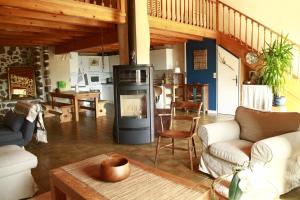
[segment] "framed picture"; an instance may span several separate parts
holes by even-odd
[[[96,66],[100,66],[100,64],[99,59],[95,58],[89,58],[89,66],[93,66],[92,67]]]
[[[194,70],[203,70],[207,69],[207,49],[204,49],[200,50],[194,50],[193,53],[193,66]]]

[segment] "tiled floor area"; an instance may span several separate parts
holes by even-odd
[[[95,120],[92,115],[81,114],[79,123],[72,122],[60,124],[52,118],[48,118],[45,120],[48,133],[48,144],[30,142],[32,143],[25,148],[38,157],[38,167],[32,170],[33,175],[39,187],[39,194],[49,191],[49,170],[74,162],[78,161],[100,154],[111,152],[115,152],[120,153],[129,157],[140,161],[148,165],[154,166],[154,159],[156,143],[141,145],[120,145],[115,143],[112,136],[113,116],[101,117]],[[158,167],[160,169],[205,185],[210,186],[212,179],[208,176],[198,171],[190,171],[189,165],[189,161],[187,152],[179,151],[175,151],[175,156],[172,155],[170,150],[162,149],[160,154]],[[208,115],[203,115],[201,119],[201,124],[211,123],[217,121],[227,120],[232,118],[232,116],[210,114]],[[291,199],[300,199],[300,190],[287,195]],[[201,147],[199,139],[196,140],[197,153],[200,155]],[[185,142],[179,142],[175,145],[186,145]],[[195,169],[197,170],[198,160],[194,162]],[[180,124],[179,127],[184,127],[185,125]]]

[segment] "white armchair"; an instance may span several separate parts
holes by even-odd
[[[198,134],[202,142],[203,151],[200,160],[199,169],[203,172],[209,174],[215,178],[225,174],[229,174],[233,172],[234,167],[248,163],[252,165],[259,164],[264,166],[266,177],[276,188],[280,195],[300,186],[300,131],[298,128],[300,124],[300,113],[276,113],[257,111],[241,107],[237,109],[235,120],[220,122],[204,125],[199,129]],[[282,121],[281,130],[278,130],[278,121]],[[270,126],[274,123],[275,129],[270,131]],[[289,130],[283,134],[284,130]],[[262,135],[266,133],[266,138]],[[269,137],[272,133],[273,131],[273,136]],[[288,119],[290,121],[285,123]]]

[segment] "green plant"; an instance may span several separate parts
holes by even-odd
[[[292,62],[293,56],[292,52],[293,48],[293,44],[290,43],[286,36],[281,36],[280,38],[267,45],[266,48],[263,48],[262,53],[264,64],[262,70],[262,83],[271,86],[274,96],[280,96],[284,92],[285,88],[285,81],[292,68]]]

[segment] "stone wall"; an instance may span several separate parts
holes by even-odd
[[[8,109],[13,108],[16,102],[15,100],[9,100],[8,89],[8,79],[7,68],[13,66],[31,66],[35,68],[35,75],[36,85],[37,99],[44,100],[48,99],[48,94],[51,90],[51,81],[49,77],[50,73],[48,66],[49,55],[48,54],[48,49],[44,47],[6,47],[0,46],[0,115],[5,114]]]

